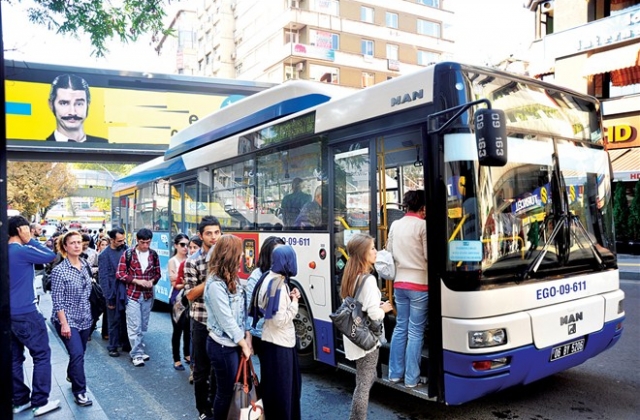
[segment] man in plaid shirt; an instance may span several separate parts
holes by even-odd
[[[193,374],[195,398],[200,420],[212,419],[212,405],[216,392],[216,379],[206,349],[206,343],[208,335],[207,322],[207,313],[204,301],[204,292],[207,276],[207,267],[210,251],[222,234],[220,222],[213,216],[204,216],[197,228],[202,242],[202,248],[187,260],[184,268],[185,292],[190,304],[191,327],[193,355],[192,363],[195,362]]]
[[[127,298],[126,313],[128,337],[131,345],[130,355],[134,366],[141,367],[150,358],[144,351],[143,337],[147,330],[153,299],[153,287],[161,277],[161,270],[157,252],[149,248],[153,234],[150,229],[144,228],[136,233],[137,244],[134,249],[125,251],[121,256],[116,274],[116,279],[123,282],[127,285]]]

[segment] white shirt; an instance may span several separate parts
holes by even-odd
[[[136,249],[136,251],[141,268],[141,271],[144,273],[148,267],[149,263],[149,251],[143,252],[142,252]]]
[[[271,319],[265,319],[262,335],[262,340],[268,342],[284,347],[291,348],[295,346],[296,342],[296,336],[293,321],[298,312],[298,303],[291,300],[288,287],[283,283],[280,289],[280,293],[277,312]],[[283,276],[276,273],[270,273],[264,280],[259,292],[259,300],[266,302],[269,285],[272,279],[277,282],[277,278]]]
[[[57,143],[58,142],[69,142],[69,137],[61,133],[57,130],[55,131],[54,132],[54,137]],[[81,139],[77,140],[72,140],[79,143],[81,142],[85,142],[86,140],[86,133]]]
[[[376,281],[375,277],[371,275],[367,275],[365,279],[359,294],[358,299],[363,305],[363,311],[366,311],[369,317],[373,320],[379,321],[383,319],[385,315],[384,311],[380,308],[381,300],[381,293]],[[367,354],[376,350],[380,346],[378,345],[369,350],[365,350],[359,347],[343,335],[343,340],[346,358],[349,360],[356,360],[362,358]],[[381,337],[384,337],[384,333]]]

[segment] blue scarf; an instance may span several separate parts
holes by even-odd
[[[284,245],[274,248],[272,255],[272,263],[270,271],[282,275],[273,277],[269,282],[266,296],[267,302],[264,315],[265,319],[270,319],[277,313],[279,305],[281,286],[283,282],[289,290],[290,277],[297,275],[297,261],[295,252],[292,246]]]

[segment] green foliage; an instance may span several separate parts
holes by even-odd
[[[7,193],[8,203],[11,207],[20,211],[28,220],[38,212],[44,218],[49,210],[56,204],[58,200],[67,196],[76,186],[75,178],[69,171],[65,164],[45,162],[7,162]]]
[[[165,3],[169,4],[171,0],[123,0],[115,2],[99,0],[33,0],[33,6],[28,8],[29,21],[46,26],[50,30],[63,34],[77,35],[84,32],[89,35],[94,50],[91,54],[103,58],[108,51],[105,44],[109,39],[118,38],[124,43],[137,40],[140,35],[151,33],[154,43],[160,34],[171,34],[173,31],[164,28],[163,20],[166,16],[164,9]]]
[[[617,239],[627,239],[629,236],[629,228],[628,224],[630,213],[628,201],[626,195],[626,188],[623,182],[617,182],[614,194],[613,213],[614,211],[614,223]]]
[[[629,224],[629,233],[632,239],[640,240],[640,181],[635,183],[634,194],[629,211],[630,211]]]

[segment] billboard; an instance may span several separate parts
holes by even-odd
[[[203,117],[239,99],[267,88],[272,84],[199,77],[128,72],[6,61],[6,118],[8,151],[28,148],[43,151],[72,153],[96,150],[113,153],[135,153],[160,155],[166,150],[172,135]]]

